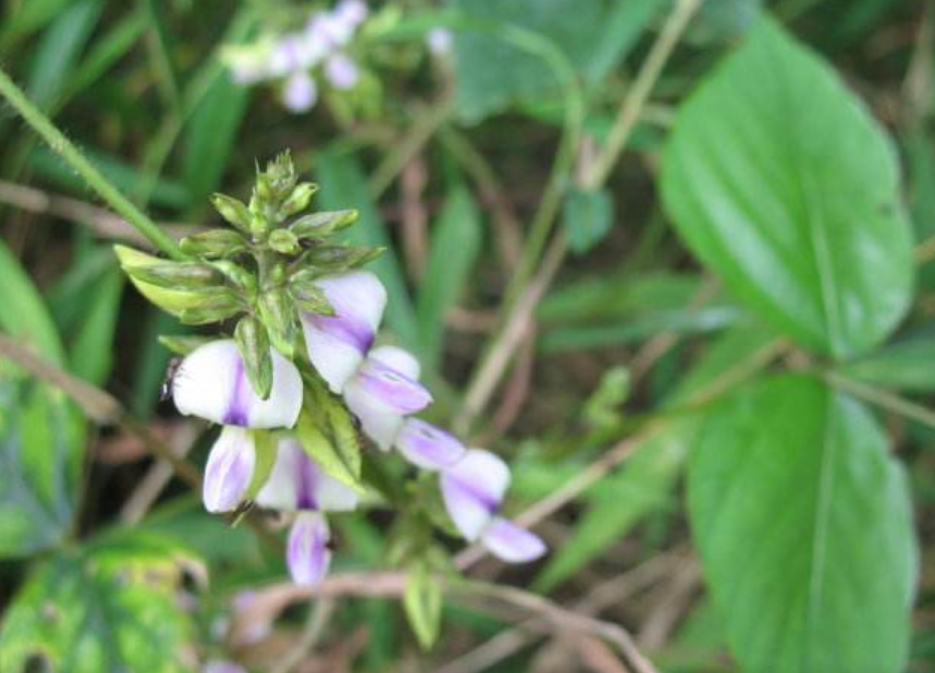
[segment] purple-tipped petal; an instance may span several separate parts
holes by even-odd
[[[211,342],[198,347],[183,360],[173,379],[172,388],[175,405],[184,415],[195,415],[219,424],[256,428],[293,427],[298,417],[302,402],[302,384],[300,375],[294,364],[271,349],[273,364],[273,384],[269,398],[262,401],[255,393],[247,377],[244,365],[233,340],[226,339]]]
[[[291,529],[287,546],[287,565],[293,581],[301,585],[313,585],[319,583],[327,573],[331,555],[327,545],[330,535],[327,524],[323,516],[315,512],[302,512],[296,518]]]
[[[500,506],[510,481],[510,472],[505,462],[496,455],[484,450],[470,448],[460,461],[442,472],[440,480],[441,490],[447,511],[458,530],[468,541],[475,541],[480,535]]]
[[[205,508],[210,512],[224,512],[234,510],[240,502],[252,479],[255,463],[255,451],[253,439],[248,431],[242,428],[230,426],[224,428],[211,450],[206,467],[203,485],[203,497]]]
[[[332,392],[340,393],[346,383],[356,371],[373,342],[386,302],[386,290],[374,274],[363,271],[353,271],[344,274],[322,278],[316,282],[321,287],[335,312],[335,316],[323,316],[307,313],[302,314],[302,320],[308,354],[313,365],[329,385]]]
[[[328,57],[324,66],[324,73],[331,85],[340,90],[347,90],[353,88],[357,83],[360,77],[360,71],[355,61],[345,54],[337,52]]]
[[[317,463],[308,456],[295,438],[289,437],[279,441],[276,460],[269,476],[256,498],[256,502],[264,507],[285,511],[308,510],[337,511],[347,511],[355,509],[358,501],[358,495],[354,490],[325,473]]]
[[[304,69],[293,73],[285,80],[282,96],[283,105],[291,112],[300,113],[308,111],[316,104],[318,97],[318,90],[314,80]]]
[[[506,519],[495,516],[481,536],[482,543],[493,555],[508,563],[519,563],[532,561],[542,556],[547,550],[545,543],[537,536],[529,531]]]
[[[421,409],[432,400],[427,390],[416,382],[421,368],[416,358],[403,349],[392,346],[381,346],[371,350],[359,372],[345,387],[344,394],[347,405],[360,421],[363,432],[375,442],[380,449],[386,451],[393,445],[403,423],[403,416]],[[396,382],[392,387],[380,382],[379,378],[395,378]]]
[[[418,419],[410,418],[405,421],[397,437],[395,445],[407,460],[417,466],[427,470],[439,470],[452,466],[464,456],[466,450],[462,443],[454,436],[430,424]]]

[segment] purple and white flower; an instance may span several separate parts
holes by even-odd
[[[439,57],[447,56],[451,50],[453,42],[453,35],[451,31],[445,28],[439,27],[435,27],[426,34],[426,44],[430,53],[434,56]]]
[[[410,418],[405,420],[395,442],[395,446],[408,461],[421,468],[433,471],[443,470],[452,467],[464,457],[466,450],[463,444],[453,435],[435,426],[416,418]]]
[[[428,390],[418,382],[420,367],[416,358],[401,348],[390,346],[381,346],[371,350],[355,374],[344,387],[344,397],[348,407],[360,421],[363,432],[385,451],[392,447],[402,427],[405,416],[419,412],[431,403],[432,397]]]
[[[218,424],[251,428],[291,428],[296,422],[302,406],[302,383],[300,374],[294,364],[272,349],[273,379],[270,395],[265,401],[255,393],[246,373],[244,364],[233,339],[221,339],[199,346],[183,359],[172,381],[172,395],[176,406],[183,415],[195,415]]]
[[[327,545],[330,539],[330,532],[323,511],[349,511],[356,508],[359,496],[353,489],[325,473],[321,466],[309,457],[294,437],[281,439],[277,447],[277,457],[269,477],[257,495],[256,502],[262,506],[283,511],[297,513],[292,524],[287,545],[286,559],[291,578],[298,584],[316,584],[326,575],[332,555]]]
[[[464,538],[471,542],[480,541],[489,551],[502,560],[514,563],[535,560],[545,553],[547,547],[539,537],[510,521],[497,515],[510,481],[509,469],[502,459],[490,452],[479,449],[470,449],[453,465],[444,469],[441,475],[441,490],[446,509],[455,525]]]
[[[308,313],[302,314],[302,321],[308,355],[313,365],[334,393],[340,394],[344,387],[360,366],[373,343],[386,303],[386,290],[375,275],[365,271],[353,271],[323,278],[317,281],[333,309],[334,316],[325,316]]]
[[[309,110],[314,106],[318,98],[317,83],[306,70],[293,72],[285,81],[282,94],[282,102],[289,111],[299,113]]]
[[[235,426],[226,426],[211,449],[206,467],[203,485],[203,499],[206,510],[216,513],[232,511],[239,505],[252,480],[256,461],[255,442],[249,430]]]

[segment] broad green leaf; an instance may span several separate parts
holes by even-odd
[[[424,364],[430,369],[436,368],[441,353],[447,312],[454,306],[469,283],[471,273],[480,248],[482,233],[478,209],[465,187],[457,187],[449,195],[433,229],[427,266],[418,297],[417,314]]]
[[[246,110],[250,89],[232,82],[227,72],[223,70],[219,72],[191,116],[185,128],[182,144],[185,149],[181,161],[181,175],[189,191],[192,207],[208,206],[207,197],[219,186],[232,151],[236,144],[236,136]]]
[[[407,348],[414,349],[418,346],[417,324],[402,268],[396,255],[386,227],[368,191],[366,176],[356,156],[341,153],[333,148],[325,148],[316,154],[317,177],[321,189],[318,197],[318,206],[324,210],[358,209],[359,215],[357,222],[347,230],[346,239],[351,244],[372,247],[385,247],[386,251],[367,267],[379,276],[387,290],[388,300],[386,311],[386,321]]]
[[[642,0],[638,2],[609,2],[602,0],[456,0],[454,6],[469,17],[474,17],[485,25],[503,24],[539,34],[550,41],[592,83],[599,81],[627,53],[657,10],[667,0]],[[486,32],[466,30],[456,32],[455,47],[456,84],[455,105],[461,117],[472,123],[516,104],[532,102],[561,92],[554,72],[543,59]]]
[[[920,340],[900,342],[884,347],[865,357],[840,366],[838,371],[847,376],[871,384],[915,392],[928,392],[935,391],[935,340]]]
[[[64,394],[28,377],[6,362],[0,362],[0,474],[4,475],[0,481],[0,558],[25,556],[58,544],[72,527],[81,469],[84,425],[74,406],[65,399]]]
[[[9,673],[35,670],[35,660],[43,662],[40,669],[76,673],[97,673],[125,671],[146,671],[152,673],[182,673],[193,669],[185,663],[194,627],[190,615],[183,610],[180,596],[182,564],[192,562],[191,555],[169,540],[151,534],[135,533],[124,537],[97,542],[80,549],[64,551],[42,564],[19,592],[6,614],[0,634],[0,668]]]
[[[588,498],[589,506],[583,517],[579,519],[568,537],[550,558],[534,585],[537,591],[547,592],[573,575],[613,544],[619,542],[633,526],[650,513],[673,505],[672,487],[681,470],[696,425],[689,419],[673,423],[671,427],[652,437],[636,450],[632,458],[618,471],[602,480],[600,487]]]
[[[864,353],[882,341],[904,314],[912,292],[911,235],[900,201],[896,155],[884,131],[826,63],[765,18],[750,34],[743,46],[725,60],[681,107],[663,157],[662,190],[665,207],[686,245],[746,304],[803,345],[838,358]]]
[[[563,224],[571,251],[581,254],[588,251],[603,240],[610,231],[613,221],[613,202],[609,193],[604,189],[588,191],[577,188],[571,188],[567,196],[563,212]]]
[[[0,241],[0,285],[3,289],[3,299],[0,303],[0,327],[4,331],[36,349],[41,356],[51,363],[62,367],[65,359],[63,349],[53,322],[39,293],[19,262],[2,241]]]
[[[909,491],[901,468],[888,454],[887,438],[862,404],[826,388],[819,381],[802,375],[786,375],[750,383],[712,408],[689,462],[688,497],[690,519],[710,590],[724,621],[729,643],[745,673],[899,673],[905,664],[910,630],[909,613],[915,586],[916,556]]]

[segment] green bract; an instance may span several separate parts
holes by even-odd
[[[356,221],[356,210],[305,213],[318,187],[311,183],[298,183],[290,155],[284,152],[259,172],[249,205],[225,194],[215,194],[211,202],[231,228],[213,229],[182,239],[180,249],[191,258],[183,262],[162,259],[125,246],[114,246],[120,263],[139,291],[154,304],[179,318],[185,324],[198,325],[237,320],[234,335],[255,392],[266,400],[272,383],[271,345],[290,359],[296,351],[296,341],[300,334],[299,313],[334,314],[323,292],[313,283],[316,279],[362,266],[382,254],[383,248],[348,246],[330,239]]]

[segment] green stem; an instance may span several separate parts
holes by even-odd
[[[4,70],[0,67],[0,93],[13,107],[43,140],[75,170],[103,200],[122,216],[157,248],[170,257],[181,260],[186,258],[175,241],[161,230],[156,224],[125,197],[84,157],[78,149],[26,96]]]
[[[822,372],[822,377],[827,384],[834,388],[870,403],[908,419],[918,422],[930,428],[935,429],[935,412],[890,392],[873,387],[854,380],[832,371]]]

